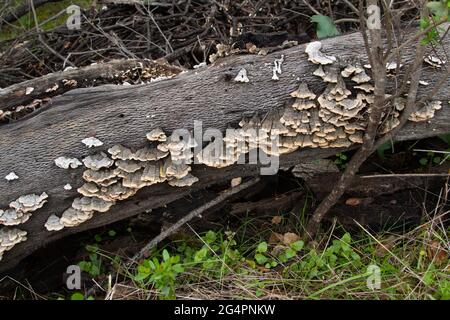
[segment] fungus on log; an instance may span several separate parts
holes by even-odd
[[[12,181],[0,180],[0,208],[7,207],[10,202],[24,194],[48,193],[48,204],[17,229],[0,229],[0,247],[9,249],[0,263],[0,270],[7,269],[41,246],[71,234],[111,223],[179,199],[198,189],[239,177],[243,178],[260,174],[261,164],[234,165],[239,155],[247,153],[257,144],[268,155],[280,155],[280,166],[288,167],[308,159],[326,157],[359,144],[365,127],[364,117],[356,117],[372,103],[370,92],[353,87],[357,81],[359,86],[370,82],[364,75],[370,76],[355,64],[355,70],[345,67],[356,60],[354,55],[363,45],[363,41],[357,33],[322,41],[310,51],[310,61],[303,45],[265,56],[231,56],[218,61],[212,66],[181,74],[173,79],[137,86],[105,86],[73,90],[52,99],[51,103],[17,122],[0,126],[0,149],[9,151],[0,157],[0,177],[14,170],[21,179]],[[432,102],[413,117],[425,121],[408,123],[394,139],[401,140],[430,136],[450,132],[450,79],[433,99],[442,103]],[[194,121],[201,121],[202,129],[214,128],[223,132],[230,126],[234,128],[221,145],[203,137],[194,143],[175,140],[168,134],[166,139],[152,131],[162,127],[169,134],[180,128],[194,131]],[[82,159],[86,168],[74,168],[69,171],[58,168],[53,161],[63,154]],[[92,131],[103,144],[92,151],[80,143],[80,137],[88,137]],[[283,54],[283,71],[277,82],[272,81],[272,62]],[[433,84],[439,77],[441,68],[424,69],[423,80]],[[200,150],[204,164],[190,164],[193,155],[182,152],[197,145]],[[408,47],[401,51],[403,65],[407,65],[414,57],[414,47]],[[312,63],[326,62],[323,77],[314,75],[317,66]],[[246,82],[242,72],[236,83],[233,78],[245,69],[251,77],[251,82]],[[361,65],[367,64],[366,56],[357,56]],[[339,61],[349,61],[340,67],[332,57],[339,57]],[[216,151],[220,153],[219,162],[210,158]],[[427,94],[426,88],[419,88],[419,97]],[[74,187],[70,190],[61,191],[67,183]],[[278,135],[283,135],[279,141],[272,139]],[[447,51],[450,47],[448,40],[444,45]]]

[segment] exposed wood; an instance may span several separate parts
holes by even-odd
[[[93,152],[80,143],[83,138],[94,134],[106,144],[94,151],[104,150],[117,143],[136,148],[146,144],[145,133],[154,128],[161,127],[169,132],[178,128],[192,129],[194,120],[202,121],[203,127],[223,130],[229,125],[236,125],[243,116],[250,116],[257,112],[264,114],[274,108],[281,108],[289,100],[289,93],[298,87],[297,77],[307,82],[313,91],[324,90],[324,84],[311,74],[316,68],[308,61],[304,52],[305,46],[301,45],[265,56],[250,55],[234,56],[218,61],[212,66],[181,74],[173,79],[135,86],[121,86],[107,85],[99,87],[73,90],[54,98],[50,104],[22,120],[0,127],[0,208],[6,208],[11,201],[23,194],[47,192],[49,196],[49,203],[35,213],[29,221],[19,228],[28,231],[28,241],[21,243],[5,254],[0,264],[0,271],[7,269],[38,248],[50,242],[74,233],[108,224],[137,214],[146,209],[155,208],[185,196],[194,190],[236,177],[245,177],[259,175],[259,167],[255,165],[237,165],[221,169],[216,169],[195,165],[192,172],[201,180],[189,188],[176,188],[163,184],[145,188],[128,201],[120,202],[107,213],[95,215],[93,219],[75,228],[68,228],[58,232],[47,232],[43,225],[51,213],[59,214],[70,205],[76,194],[76,188],[81,185],[81,168],[69,171],[55,167],[53,160],[61,155],[82,158]],[[394,139],[402,140],[420,138],[450,132],[450,79],[434,98],[443,101],[443,107],[429,123],[409,123]],[[323,41],[324,51],[345,59],[353,58],[356,52],[364,62],[362,38],[357,33]],[[281,157],[280,166],[290,166],[307,159],[324,158],[341,150],[331,149],[306,149]],[[283,71],[278,82],[271,80],[273,61],[284,54]],[[247,68],[250,83],[238,83],[230,81],[241,68]],[[423,80],[433,83],[440,72],[427,67],[424,71]],[[406,48],[403,52],[403,63],[410,62],[414,53],[414,48]],[[2,179],[12,170],[21,178],[11,182]],[[63,186],[69,182],[74,188],[70,191],[64,191]],[[429,91],[428,87],[421,87],[419,96]],[[450,49],[448,41],[445,46]]]

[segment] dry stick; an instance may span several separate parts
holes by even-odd
[[[375,138],[385,103],[386,70],[382,44],[381,31],[380,29],[369,28],[371,43],[369,46],[363,16],[362,1],[360,1],[360,23],[367,53],[372,66],[374,82],[374,102],[371,108],[366,131],[363,138],[363,142],[360,148],[351,159],[335,187],[331,192],[320,204],[316,209],[307,225],[306,232],[309,237],[313,238],[317,232],[321,221],[325,215],[343,194],[353,179],[359,168],[372,152]],[[368,5],[377,5],[377,0],[368,0]]]
[[[63,57],[62,55],[57,52],[45,42],[42,35],[40,31],[41,31],[39,27],[37,16],[34,4],[34,0],[31,0],[30,3],[34,19],[36,30],[38,34],[38,39],[41,43],[47,50],[48,51],[59,58],[63,61],[64,61],[64,65],[67,61],[70,66],[75,67],[75,65],[68,60],[69,59]]]
[[[369,118],[369,122],[364,137],[362,146],[351,159],[333,191],[323,200],[313,214],[307,226],[306,232],[310,237],[314,237],[324,216],[339,199],[343,194],[355,175],[361,165],[379,145],[379,141],[375,141],[378,125],[385,103],[385,81],[386,77],[385,70],[385,57],[389,57],[389,52],[383,54],[380,30],[369,30],[372,41],[371,49],[368,44],[365,28],[361,18],[361,26],[367,52],[372,65],[374,66],[373,74],[375,85],[375,96],[374,103]],[[425,50],[424,46],[418,43],[415,57],[412,68],[411,83],[405,109],[400,120],[399,128],[403,127],[411,113],[415,111],[417,93],[421,72],[421,66]],[[367,4],[376,4],[377,0],[369,0]],[[427,13],[425,7],[421,13],[423,15]],[[389,135],[385,135],[380,140],[384,140]],[[360,11],[361,7],[362,1],[360,1]]]
[[[450,177],[450,174],[440,173],[411,173],[409,174],[382,174],[374,175],[360,176],[361,179],[376,178],[384,178],[403,177]]]
[[[223,202],[232,196],[248,188],[253,186],[260,181],[260,178],[255,178],[232,188],[228,189],[218,196],[209,202],[197,208],[179,220],[167,229],[154,238],[146,245],[135,255],[131,259],[131,261],[126,265],[129,266],[138,261],[142,258],[154,247],[159,243],[175,232],[186,223],[196,217],[200,217],[202,213],[211,208]]]

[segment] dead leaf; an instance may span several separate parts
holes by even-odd
[[[286,247],[283,245],[279,244],[275,246],[271,251],[271,255],[276,256],[278,256],[286,250]]]
[[[256,267],[259,271],[264,272],[270,272],[270,269],[268,269],[262,266],[257,265]]]
[[[282,220],[282,216],[276,215],[278,216],[273,216],[272,221],[271,219],[271,223],[276,225],[280,224]]]
[[[275,232],[272,232],[269,238],[268,242],[271,244],[273,244],[283,242],[283,235]]]
[[[439,242],[435,241],[431,242],[433,243],[427,248],[428,259],[433,260],[434,258],[434,263],[438,266],[440,266],[448,261],[448,254],[444,248],[442,248]]]
[[[372,198],[364,198],[350,197],[352,198],[348,198],[345,202],[345,204],[351,206],[368,205],[373,202],[374,199]]]
[[[299,240],[300,240],[300,238],[297,234],[290,232],[288,232],[283,235],[283,243],[286,245],[288,245]]]
[[[356,206],[360,205],[362,201],[361,200],[360,198],[348,198],[345,202],[346,205],[352,206]]]
[[[378,257],[384,257],[394,246],[396,242],[397,238],[396,236],[389,236],[381,243],[377,245],[377,246],[375,249],[375,255]]]

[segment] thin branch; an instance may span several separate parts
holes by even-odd
[[[188,214],[184,216],[174,224],[154,238],[146,245],[136,254],[130,259],[129,266],[134,263],[138,261],[147,255],[149,251],[162,241],[177,231],[178,229],[191,220],[197,217],[201,217],[201,213],[202,214],[209,209],[225,201],[234,195],[253,186],[259,182],[261,178],[254,178],[235,187],[227,190],[209,202],[199,207],[192,211]]]

